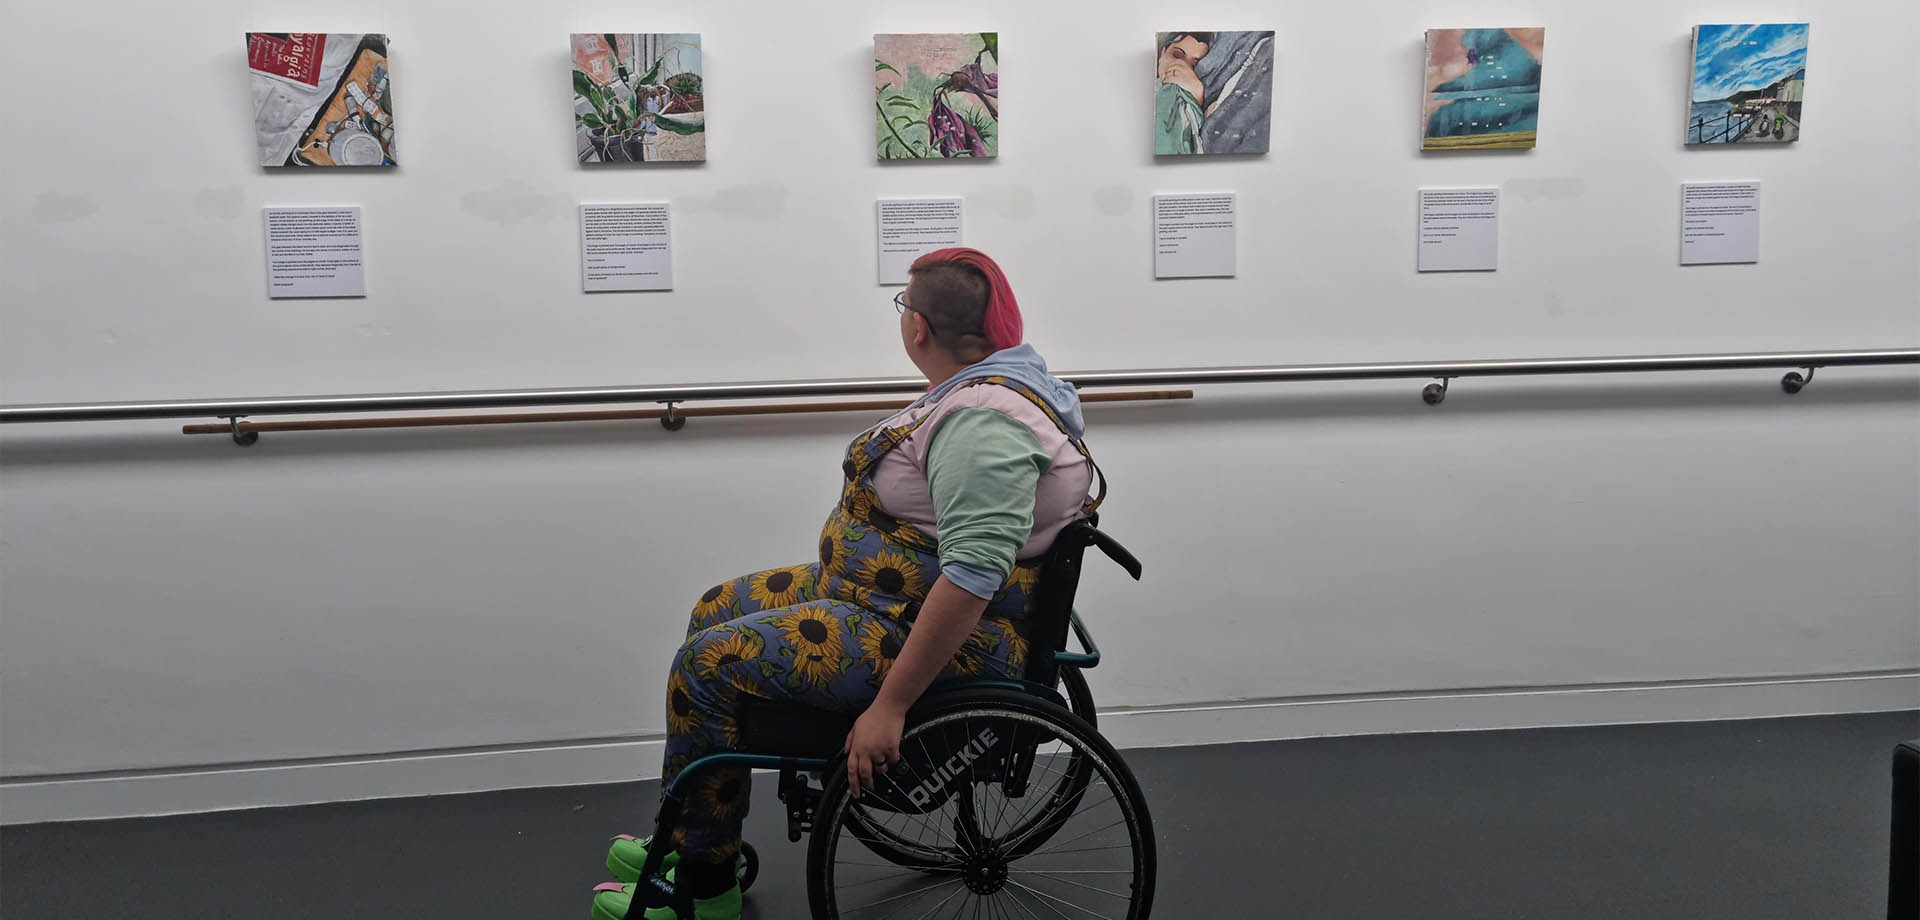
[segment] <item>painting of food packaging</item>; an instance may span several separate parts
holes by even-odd
[[[259,162],[264,167],[395,166],[393,104],[386,35],[371,33],[278,33],[246,32],[250,87]]]

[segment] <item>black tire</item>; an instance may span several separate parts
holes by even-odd
[[[929,869],[939,865],[939,861],[915,852],[917,848],[881,823],[863,822],[855,817],[846,829],[877,855],[897,865],[913,868]],[[1054,788],[1043,794],[1050,795],[1054,803],[1052,808],[1034,813],[1034,822],[1070,818],[1073,805],[1091,777],[1091,767],[1084,764],[1076,764],[1059,776]],[[1095,726],[1097,716],[1090,689],[1079,668],[1060,667],[1058,675],[1071,711],[1091,728]],[[1043,845],[1058,829],[1058,822],[1027,838],[1034,848]]]
[[[1144,920],[1150,915],[1157,866],[1150,813],[1136,780],[1113,748],[1079,717],[1051,702],[1017,691],[983,689],[945,694],[915,710],[902,737],[903,750],[918,743],[927,757],[945,757],[958,741],[973,739],[995,754],[967,760],[962,772],[922,777],[910,790],[897,785],[886,793],[925,802],[937,779],[952,787],[938,805],[916,814],[885,811],[919,827],[920,838],[909,842],[909,863],[867,859],[872,842],[855,831],[887,818],[860,819],[853,813],[874,807],[851,799],[843,764],[828,770],[808,854],[809,902],[815,920],[833,920],[843,915],[865,920],[897,915],[905,918],[935,916],[957,897],[962,913],[968,905],[1050,917],[1065,905],[1069,914]],[[1029,731],[1046,740],[1036,764],[1048,786],[1083,768],[1090,779],[1064,800],[1073,811],[1043,819],[1008,817],[1005,809],[1038,806],[1042,812],[1061,804],[994,796],[1006,750],[1019,748],[1018,734]],[[1073,832],[1052,846],[1020,836],[1043,831],[1049,839],[1065,830]],[[910,889],[903,893],[872,886],[889,882]],[[889,874],[878,878],[859,878],[875,869]]]
[[[1059,679],[1065,690],[1071,711],[1089,726],[1097,728],[1097,714],[1089,687],[1084,676],[1079,668],[1067,666],[1059,668]]]

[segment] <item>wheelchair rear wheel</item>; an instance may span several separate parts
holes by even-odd
[[[828,773],[809,850],[809,896],[815,920],[844,917],[930,918],[975,916],[1046,917],[1061,915],[1140,920],[1149,916],[1154,888],[1155,858],[1151,819],[1135,779],[1112,747],[1081,719],[1057,705],[1026,694],[1001,689],[948,693],[914,716],[902,737],[903,768],[916,761],[921,769],[894,769],[876,779],[880,787],[857,801],[850,796],[843,767]],[[1025,795],[1008,795],[1009,784],[1018,787],[1024,773]],[[876,860],[876,841],[890,850]]]
[[[1049,775],[1050,787],[1036,790],[1020,790],[1023,795],[1049,795],[1048,807],[1028,809],[1024,823],[1005,835],[1008,839],[1023,841],[1022,846],[1030,849],[1044,844],[1059,827],[1059,822],[1073,813],[1073,804],[1085,789],[1092,775],[1092,765],[1074,753],[1069,753],[1070,762],[1056,774]],[[921,854],[911,838],[896,833],[883,822],[874,821],[866,811],[853,808],[847,815],[847,830],[877,855],[900,866],[927,869],[941,865],[941,857]],[[1090,690],[1083,675],[1077,668],[1063,667],[1058,674],[1072,712],[1091,727],[1095,724],[1095,709]],[[1036,729],[1022,729],[1031,736]]]

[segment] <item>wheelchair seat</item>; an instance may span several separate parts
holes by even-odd
[[[857,717],[791,702],[754,699],[747,702],[741,720],[741,748],[749,753],[787,758],[809,758],[831,756],[851,731]]]

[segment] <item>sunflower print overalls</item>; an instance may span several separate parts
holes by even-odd
[[[873,701],[921,606],[941,571],[937,541],[892,517],[879,504],[872,478],[881,458],[900,446],[933,412],[899,426],[877,425],[851,442],[843,467],[844,491],[821,531],[818,562],[763,571],[713,587],[693,609],[686,641],[678,651],[669,675],[664,786],[697,757],[738,748],[742,696],[788,701],[853,715]],[[1027,618],[1042,559],[1019,560],[942,676],[1022,675],[1028,652]],[[683,858],[719,863],[736,855],[750,796],[750,773],[742,767],[707,770],[686,800],[674,843]],[[1042,399],[1020,383],[998,377],[983,377],[960,385],[1005,385],[1037,404],[1063,432],[1067,427]],[[1083,511],[1097,509],[1106,489],[1103,476],[1099,496],[1087,498]],[[1082,441],[1073,446],[1092,461]]]

